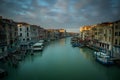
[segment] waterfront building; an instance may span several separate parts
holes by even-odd
[[[19,23],[18,24],[18,34],[20,38],[20,40],[23,44],[24,43],[31,40],[30,33],[30,24],[22,22],[21,22]]]
[[[48,40],[55,40],[55,29],[47,29],[48,33]]]
[[[60,33],[59,29],[54,29],[54,35],[55,39],[60,39]]]
[[[48,37],[50,37],[47,39],[52,40],[58,39],[66,37],[66,30],[64,29],[47,29],[48,33]]]
[[[112,44],[113,42],[112,38],[113,39],[112,35],[113,37],[112,32],[113,23],[105,22],[107,23],[102,23],[97,25],[97,34],[96,32],[97,36],[96,37],[97,41],[97,45],[95,46],[99,47],[99,48],[104,50],[108,52],[108,54],[112,56],[111,54],[112,52],[111,53],[112,49]]]
[[[9,19],[5,19],[1,18],[0,21],[0,54],[4,54],[2,55],[10,53],[15,53],[18,49],[19,51],[19,39],[17,31],[18,32],[16,21],[15,23],[14,21]]]
[[[31,48],[31,44],[32,45],[40,40],[42,40],[46,39],[46,33],[45,29],[40,27],[41,26],[35,25],[31,25],[27,23],[21,22],[19,22],[18,25],[18,34],[20,37],[21,44],[21,48],[27,50],[25,49],[30,49]]]
[[[43,28],[39,26],[38,27],[38,32],[39,40],[46,40],[47,38],[47,31]]]
[[[115,21],[113,24],[113,57],[118,58],[120,59],[120,19],[119,21]]]
[[[92,27],[93,26],[84,26],[80,28],[80,38],[83,40],[91,40],[92,36],[92,29],[91,31]]]
[[[36,25],[30,25],[30,29],[29,27],[30,31],[29,34],[30,32],[30,39],[31,37],[30,43],[34,43],[38,41],[39,41],[39,31],[40,33],[39,29],[40,27]]]
[[[62,38],[66,37],[66,30],[64,29],[59,29],[59,37]]]
[[[113,28],[112,30],[113,26],[113,23],[107,22],[105,23],[103,23],[90,26],[85,26],[80,28],[80,37],[84,40],[89,39],[90,40],[88,44],[91,46],[95,47],[97,50],[104,50],[108,52],[108,54],[112,56],[112,51],[113,37],[113,33],[112,35],[113,31]]]
[[[21,49],[24,50],[28,49],[29,48],[30,48],[29,44],[31,40],[30,26],[30,24],[23,22],[19,22],[17,23],[18,29],[18,35],[20,38],[19,37],[20,41]]]

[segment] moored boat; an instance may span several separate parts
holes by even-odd
[[[34,44],[32,49],[34,50],[32,51],[39,51],[43,50],[43,43],[36,43]]]
[[[106,65],[110,65],[114,63],[113,62],[110,58],[110,56],[103,52],[94,52],[95,57],[97,61],[101,63]]]

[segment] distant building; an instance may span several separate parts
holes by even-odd
[[[39,26],[38,27],[38,35],[40,40],[46,40],[47,38],[47,31],[43,28]]]
[[[28,42],[34,43],[38,41],[39,41],[39,34],[40,36],[39,31],[40,33],[39,29],[40,27],[36,25],[30,25],[30,29],[29,27],[30,31],[29,34],[30,32],[30,39],[32,39]]]
[[[66,30],[64,29],[47,29],[48,34],[47,32],[48,36],[48,40],[53,40],[62,38],[66,37]]]
[[[91,32],[91,28],[93,27],[89,26],[84,26],[80,28],[80,38],[84,39],[82,40],[89,39],[90,41],[92,33]]]
[[[59,29],[59,34],[60,32],[59,37],[62,38],[66,37],[66,30],[64,29]]]
[[[47,29],[48,33],[48,40],[55,40],[55,29]]]

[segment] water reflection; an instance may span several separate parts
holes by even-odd
[[[80,54],[82,54],[85,58],[90,60],[93,59],[93,50],[91,50],[87,48],[80,48]]]
[[[60,39],[59,43],[60,41],[60,45],[64,46],[66,41],[66,39]]]

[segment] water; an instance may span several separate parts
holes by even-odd
[[[61,39],[50,43],[43,51],[44,52],[35,52],[33,56],[30,55],[25,58],[25,60],[21,61],[18,67],[19,68],[14,68],[9,66],[5,67],[8,69],[9,73],[9,75],[3,80],[120,80],[119,73],[120,75],[120,68],[119,68],[115,66],[107,67],[103,65],[96,62],[93,56],[93,51],[87,48],[73,48],[70,43],[70,38],[65,38],[67,39]]]

